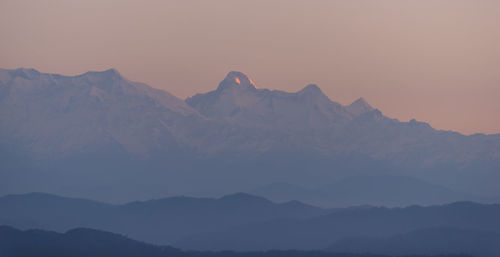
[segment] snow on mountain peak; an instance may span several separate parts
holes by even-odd
[[[113,68],[103,71],[103,73],[108,74],[114,76],[121,76],[121,75],[116,69]]]
[[[367,103],[364,98],[361,97],[346,107],[347,111],[353,115],[356,116],[363,114],[371,111],[375,109]]]
[[[20,69],[16,69],[15,72],[16,75],[19,76],[23,77],[27,79],[33,79],[38,77],[39,75],[40,77],[40,72],[37,71],[37,70],[30,68],[18,68]]]
[[[303,87],[305,88],[301,90],[305,91],[319,91],[317,90],[321,91],[321,89],[315,84],[309,84],[305,87]]]
[[[227,75],[223,81],[219,84],[218,90],[223,90],[229,88],[250,89],[256,89],[255,85],[251,79],[247,77],[244,73],[236,71],[232,71],[227,74]]]
[[[6,82],[12,79],[19,78],[30,80],[37,79],[41,74],[40,72],[34,69],[30,68],[17,68],[19,69],[10,70],[4,69],[0,69],[0,82]]]
[[[303,93],[315,95],[324,95],[321,89],[315,84],[309,84],[301,90],[300,89],[299,93]]]
[[[113,68],[102,71],[90,71],[84,74],[81,75],[84,76],[88,76],[98,78],[105,78],[109,79],[110,78],[120,79],[124,78],[122,76],[116,69]]]

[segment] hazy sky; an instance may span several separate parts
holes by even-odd
[[[66,0],[55,1],[33,0],[0,0],[0,68],[30,67],[46,72],[71,75],[114,67],[129,79],[144,82],[182,98],[215,89],[229,70],[238,70],[248,74],[259,87],[295,91],[310,83],[317,83],[331,99],[346,105],[361,96],[387,115],[405,121],[412,118],[429,122],[436,128],[471,133],[500,133],[500,1],[455,0],[441,1],[405,0],[383,1],[296,1],[246,0],[209,1],[205,0],[154,1]]]

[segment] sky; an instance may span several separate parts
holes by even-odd
[[[229,71],[236,70],[245,73],[261,88],[296,91],[311,83],[317,84],[330,99],[345,105],[361,97],[388,116],[404,121],[415,119],[428,122],[435,128],[466,133],[500,133],[500,1],[458,0],[435,1],[407,0],[381,1],[257,0],[198,0],[161,1],[93,0],[0,0],[0,68],[34,68],[42,72],[75,75],[91,70],[114,68],[130,80],[144,82],[154,87],[163,89],[183,99],[198,92],[213,91]]]

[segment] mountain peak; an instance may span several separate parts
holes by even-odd
[[[240,193],[236,193],[220,197],[219,200],[227,201],[245,204],[246,203],[255,202],[266,203],[270,203],[270,201],[263,197],[250,194],[246,193],[238,192]]]
[[[407,124],[411,126],[412,127],[417,127],[424,128],[429,129],[427,128],[432,128],[428,123],[424,122],[417,121],[416,119],[411,119]]]
[[[19,68],[14,70],[13,71],[13,76],[16,77],[18,76],[27,79],[31,80],[39,77],[41,73],[36,70],[31,68]]]
[[[115,69],[113,68],[108,69],[103,71],[90,71],[82,75],[87,75],[94,76],[102,78],[123,78],[121,74]]]
[[[121,75],[116,69],[112,68],[108,69],[102,72],[108,74],[121,76]]]
[[[374,108],[367,103],[363,97],[361,97],[346,107],[347,111],[353,115],[357,116],[370,111],[374,110]]]
[[[234,71],[230,71],[226,76],[224,80],[219,84],[218,90],[223,90],[228,88],[249,89],[256,89],[255,85],[251,79],[243,73],[242,72]]]
[[[298,91],[299,94],[313,96],[326,96],[319,87],[315,84],[309,84],[302,89],[303,90]]]
[[[315,84],[309,84],[300,91],[317,91],[321,92],[321,89]]]

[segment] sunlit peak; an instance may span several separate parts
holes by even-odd
[[[253,87],[257,88],[257,87],[253,81],[249,78],[248,77],[249,82]]]
[[[235,88],[239,90],[242,90],[255,89],[255,86],[253,82],[243,73],[235,71],[230,71],[219,85],[218,90],[221,90],[227,88]]]

